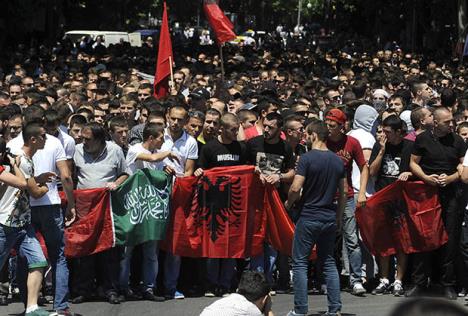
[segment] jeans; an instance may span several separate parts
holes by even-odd
[[[294,236],[292,253],[293,267],[294,299],[294,311],[299,314],[307,314],[308,310],[308,278],[307,273],[309,258],[314,245],[317,245],[317,252],[318,260],[322,268],[327,288],[328,312],[333,313],[340,311],[342,306],[340,296],[340,283],[337,269],[334,257],[334,250],[336,234],[336,222],[324,222],[308,220],[300,218],[296,225]]]
[[[272,246],[268,244],[264,244],[264,252],[257,256],[251,258],[250,263],[250,270],[264,273],[268,281],[272,286],[273,282],[273,278],[272,276],[274,267],[278,253]]]
[[[50,262],[52,269],[55,288],[54,303],[53,308],[57,310],[63,310],[68,308],[69,292],[68,282],[69,278],[69,272],[64,252],[64,220],[62,210],[60,205],[47,205],[45,206],[37,206],[31,208],[33,226],[36,230],[40,231],[44,238]]]
[[[236,259],[218,259],[208,258],[207,261],[207,274],[208,284],[211,286],[219,286],[227,290],[231,289],[231,282],[235,272]]]
[[[0,269],[2,268],[9,256],[11,248],[16,248],[18,251],[18,255],[25,258],[29,269],[44,268],[48,266],[47,261],[43,253],[39,242],[36,238],[34,228],[30,225],[18,228],[16,227],[9,227],[0,225]]]
[[[348,198],[344,212],[343,219],[343,245],[346,250],[343,259],[346,265],[347,261],[349,261],[350,273],[350,285],[352,286],[358,282],[362,282],[361,278],[362,276],[362,257],[359,242],[357,226],[355,216],[355,202],[354,198]]]
[[[164,263],[164,285],[166,293],[171,294],[177,290],[177,284],[180,272],[181,261],[181,257],[173,254],[167,251]]]
[[[158,272],[158,241],[149,241],[142,244],[143,250],[143,259],[141,268],[143,272],[143,285],[145,290],[154,289],[156,286],[156,279]],[[120,290],[127,290],[129,286],[130,265],[134,246],[127,246],[125,249],[125,253],[120,263]]]

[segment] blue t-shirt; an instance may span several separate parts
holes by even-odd
[[[300,217],[308,220],[325,221],[335,221],[336,217],[336,206],[334,202],[338,188],[339,180],[345,177],[345,170],[343,162],[336,154],[329,150],[325,151],[317,150],[313,149],[300,157],[297,169],[297,174],[306,177],[304,182],[301,202],[302,202],[302,209]]]

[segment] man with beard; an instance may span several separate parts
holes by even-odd
[[[283,126],[283,119],[281,115],[275,112],[270,112],[264,117],[262,122],[263,130],[263,135],[252,138],[248,143],[248,147],[249,161],[256,166],[256,171],[259,175],[262,183],[273,185],[279,189],[280,196],[285,200],[285,195],[280,188],[283,183],[291,183],[295,174],[294,170],[295,162],[292,148],[289,144],[280,138],[281,130]],[[272,275],[272,270],[276,260],[277,255],[277,251],[266,243],[264,249],[264,254],[251,258],[251,269],[265,273],[267,280],[271,283],[273,282]]]
[[[210,169],[216,167],[241,165],[246,164],[247,158],[246,146],[244,142],[237,141],[237,135],[239,131],[240,123],[236,115],[230,113],[226,113],[221,117],[220,124],[220,134],[205,145],[202,148],[198,162],[200,168],[196,170],[195,175],[200,177],[203,173],[203,169]],[[207,259],[207,277],[208,285],[204,295],[208,297],[223,296],[229,292],[231,284],[231,280],[235,271],[235,259],[215,259]]]

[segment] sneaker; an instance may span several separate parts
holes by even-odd
[[[211,289],[207,289],[204,294],[205,297],[214,297],[216,296],[215,293],[214,289],[210,288]]]
[[[184,294],[176,290],[174,290],[169,292],[168,291],[165,295],[165,298],[168,299],[183,299],[185,298]]]
[[[372,291],[372,295],[382,295],[388,293],[389,287],[389,283],[388,279],[382,279],[384,278],[380,279],[380,282],[376,288]]]
[[[121,302],[130,301],[134,301],[141,300],[142,298],[142,296],[138,293],[135,292],[131,289],[125,289],[127,290],[122,290],[119,294],[119,299]]]
[[[147,290],[143,292],[142,296],[144,300],[152,301],[157,302],[161,302],[165,301],[165,298],[163,297],[158,296],[154,295],[153,291],[151,290]]]
[[[363,286],[362,283],[358,282],[353,285],[352,294],[356,296],[363,296],[366,292],[366,291]]]
[[[301,314],[297,313],[293,310],[291,310],[291,312],[290,310],[286,316],[305,316],[308,314]]]
[[[414,287],[410,289],[405,292],[405,297],[419,297],[424,295],[426,291],[426,288],[418,285],[415,285]]]
[[[401,281],[395,281],[393,285],[393,295],[397,297],[404,296],[405,292]]]
[[[27,313],[25,313],[25,316],[49,316],[50,314],[49,312],[41,308],[37,308],[37,309],[31,312]]]
[[[57,310],[53,313],[49,315],[51,316],[81,316],[81,314],[79,314],[71,312],[70,308],[66,308],[68,309],[61,310]]]
[[[276,296],[277,292],[274,290],[272,290],[269,292],[270,296]]]
[[[217,295],[215,296],[222,297],[226,297],[230,295],[230,293],[228,289],[221,287],[219,288],[218,288],[215,294]]]
[[[466,289],[463,288],[458,294],[458,297],[466,297],[467,292]]]

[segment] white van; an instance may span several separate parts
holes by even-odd
[[[103,45],[107,47],[112,44],[117,44],[121,42],[121,41],[128,42],[133,46],[141,46],[141,39],[139,40],[137,39],[142,37],[139,33],[131,33],[116,31],[104,31],[82,30],[75,30],[71,31],[65,32],[64,39],[69,39],[73,42],[77,42],[84,36],[88,36],[95,40],[100,35],[103,39]]]

